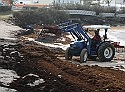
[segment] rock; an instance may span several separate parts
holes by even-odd
[[[0,56],[0,59],[4,59],[4,57],[2,56]]]
[[[10,54],[11,57],[21,57],[21,54],[17,51],[12,51]]]
[[[10,56],[10,54],[13,50],[14,51],[16,50],[13,48],[4,48],[2,54],[2,56]]]

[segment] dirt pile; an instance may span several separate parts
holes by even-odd
[[[20,80],[16,80],[11,86],[18,90],[23,90],[26,92],[28,87],[28,91],[31,90],[30,92],[53,92],[124,92],[125,90],[125,80],[124,75],[125,77],[125,72],[117,70],[113,70],[109,68],[103,68],[96,66],[82,66],[75,64],[70,63],[72,62],[63,61],[57,58],[55,53],[49,49],[43,46],[36,45],[32,45],[28,44],[29,45],[24,45],[26,46],[19,50],[24,55],[25,59],[25,63],[20,64],[21,66],[24,65],[22,72],[25,74],[32,73],[39,75],[41,78],[45,80],[45,82],[37,86],[33,87],[25,86],[27,84],[22,84],[22,81]],[[46,87],[43,88],[43,85],[44,86]],[[42,87],[43,89],[39,89]]]
[[[34,87],[32,87],[28,85],[26,85],[27,81],[26,83],[27,80],[24,79],[24,80],[21,78],[15,81],[11,84],[11,87],[20,91],[22,91],[22,90],[26,92],[30,90],[30,92],[50,92],[52,89],[52,92],[72,92],[72,87],[68,86],[65,85],[72,85],[69,83],[63,82],[63,80],[57,76],[51,73],[51,71],[48,71],[46,68],[50,69],[51,67],[52,70],[57,68],[58,67],[54,66],[52,62],[55,61],[53,62],[57,62],[59,61],[56,57],[53,52],[52,52],[48,49],[46,47],[35,45],[28,45],[26,46],[19,51],[24,54],[25,62],[21,63],[23,64],[17,65],[19,66],[18,69],[24,69],[19,71],[21,71],[24,73],[19,73],[23,76],[29,73],[34,73],[38,75],[45,80],[45,83],[39,85]],[[39,62],[43,62],[43,66],[39,66]],[[55,71],[58,75],[58,70],[57,72]],[[32,80],[31,78],[30,80]]]
[[[77,64],[73,64],[72,62],[64,61],[61,60],[57,58],[57,54],[59,56],[64,56],[64,51],[63,51],[60,49],[52,48],[39,45],[33,42],[24,42],[22,48],[17,50],[23,55],[24,59],[23,61],[17,60],[15,56],[14,61],[14,62],[18,61],[18,63],[14,63],[13,67],[10,67],[13,69],[22,77],[18,79],[13,82],[10,86],[12,88],[16,89],[20,92],[124,92],[125,90],[125,80],[124,75],[125,77],[125,72],[117,70],[113,70],[110,68],[104,68],[96,66],[81,66]],[[44,30],[42,35],[41,33],[41,39],[42,37],[45,42],[46,35],[48,36],[51,36],[51,34],[58,34],[57,30],[53,33],[48,30],[45,31]],[[34,80],[42,79],[41,78],[45,81],[41,83],[40,84],[35,86],[27,85],[29,83],[33,84]],[[26,76],[30,74],[34,74],[39,76],[37,77]],[[57,39],[56,35],[53,36]],[[30,36],[34,36],[34,33],[33,35],[31,34]],[[8,63],[11,65],[12,65],[12,63]],[[50,37],[49,41],[52,38]],[[45,35],[43,34],[48,33]]]

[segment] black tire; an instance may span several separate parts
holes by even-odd
[[[100,61],[104,61],[102,62],[111,61],[114,57],[115,53],[115,49],[113,45],[108,42],[106,42],[104,43],[99,46],[98,53],[97,52],[99,60]]]
[[[70,51],[70,47],[68,47],[65,52],[65,59],[67,60],[71,60],[72,58],[71,52]]]
[[[80,57],[80,62],[83,63],[87,61],[88,53],[87,49],[83,49],[81,52]]]

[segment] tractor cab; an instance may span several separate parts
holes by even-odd
[[[95,50],[97,50],[99,45],[104,42],[109,40],[107,38],[107,32],[109,28],[110,30],[110,26],[102,25],[91,25],[87,26],[83,26],[83,28],[89,35],[91,39],[91,49],[93,50],[90,50],[94,52],[94,50],[96,54],[96,52]],[[103,31],[103,35],[100,35],[100,31],[102,33]]]
[[[104,31],[103,38],[103,40],[101,36],[101,39],[104,41],[106,41],[107,37],[107,33],[108,29],[112,28],[110,26],[102,25],[90,25],[88,26],[83,26],[83,30],[84,28],[86,32],[90,33],[91,36],[93,36],[97,34],[99,34],[100,31]]]
[[[110,42],[111,41],[107,41],[107,30],[111,27],[109,26],[101,25],[97,25],[83,26],[83,27],[79,24],[77,23],[73,24],[69,22],[65,22],[67,23],[63,23],[59,24],[59,28],[63,31],[65,32],[69,32],[75,40],[75,41],[70,44],[70,47],[67,48],[65,52],[65,59],[70,60],[71,60],[73,56],[80,56],[80,62],[86,62],[88,58],[96,59],[98,56],[99,61],[111,61],[113,58],[115,54],[115,50],[113,46]],[[102,30],[104,30],[104,34],[102,38],[100,37],[99,32]],[[95,37],[92,37],[93,36]]]

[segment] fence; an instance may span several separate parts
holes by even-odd
[[[123,16],[125,19],[125,14],[118,14],[115,16],[120,17],[122,18]]]
[[[80,10],[63,10],[66,12],[72,15],[74,14],[81,15],[82,15],[95,16],[96,14],[96,12],[92,11]]]
[[[99,16],[98,14],[97,16],[95,11],[91,11],[81,10],[61,10],[59,11],[64,11],[72,15],[81,15],[90,16],[94,16],[107,17],[118,17],[125,18],[125,14],[121,14],[111,13],[99,13]]]
[[[115,15],[115,13],[99,13],[99,16],[102,17],[114,17]]]

